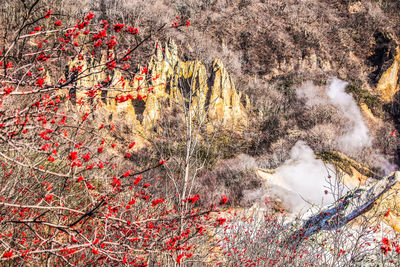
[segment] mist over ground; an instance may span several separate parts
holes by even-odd
[[[274,174],[269,185],[269,192],[277,196],[287,205],[288,205],[293,213],[303,212],[313,205],[322,206],[332,203],[334,199],[331,193],[331,187],[330,183],[336,178],[333,165],[326,164],[321,160],[316,158],[312,149],[304,141],[298,141],[290,152],[290,157]]]

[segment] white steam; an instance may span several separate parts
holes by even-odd
[[[331,103],[339,109],[343,115],[345,117],[349,120],[349,124],[344,135],[338,138],[339,145],[342,151],[347,152],[352,152],[357,151],[365,147],[371,146],[372,139],[370,136],[368,128],[364,122],[360,111],[357,104],[351,94],[346,94],[345,89],[348,84],[347,82],[335,78],[331,80],[331,81],[326,91]]]
[[[296,92],[298,97],[306,100],[306,105],[311,106],[323,104],[330,104],[336,107],[341,114],[348,122],[344,131],[343,135],[339,136],[336,140],[341,151],[351,154],[356,154],[366,147],[370,147],[372,143],[372,139],[370,135],[369,130],[364,121],[357,104],[352,96],[344,91],[348,83],[342,80],[335,78],[333,78],[329,83],[325,90],[314,85],[310,82],[305,83],[302,87],[298,88]]]
[[[270,193],[277,196],[287,205],[291,208],[292,212],[296,213],[307,209],[312,205],[322,206],[333,202],[333,197],[331,193],[333,189],[332,187],[334,183],[335,175],[332,174],[333,166],[325,164],[322,160],[316,159],[313,150],[302,141],[298,141],[291,150],[290,155],[290,159],[285,162],[275,173],[269,180]],[[329,185],[329,180],[333,184]],[[331,178],[327,177],[331,174]]]
[[[315,85],[310,81],[307,81],[300,87],[296,89],[296,91],[297,97],[306,101],[305,104],[309,107],[315,106],[316,105],[329,104],[329,100],[328,96],[327,96],[324,88],[319,87]]]

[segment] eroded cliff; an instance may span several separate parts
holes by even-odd
[[[137,67],[138,71],[132,79],[128,79],[118,70],[105,70],[106,58],[104,54],[100,63],[93,62],[88,60],[70,62],[69,69],[82,65],[82,71],[76,85],[79,89],[76,93],[76,100],[89,102],[100,101],[101,112],[109,113],[109,123],[116,118],[123,119],[132,132],[139,132],[141,136],[146,136],[150,129],[156,126],[157,122],[163,114],[163,108],[174,106],[190,110],[192,119],[206,120],[208,128],[212,130],[216,127],[221,127],[239,132],[246,128],[248,124],[247,109],[250,105],[248,97],[237,91],[231,77],[220,60],[215,59],[211,67],[207,68],[203,63],[197,60],[182,61],[178,54],[178,48],[172,39],[163,46],[157,43],[155,47],[155,52],[147,67]],[[107,90],[101,88],[106,84]]]

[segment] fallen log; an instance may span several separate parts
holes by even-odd
[[[317,214],[312,215],[305,219],[301,229],[296,230],[291,236],[290,240],[286,240],[290,245],[296,247],[305,239],[322,231],[328,231],[337,230],[356,218],[370,210],[381,196],[394,186],[398,182],[400,182],[400,172],[396,171],[385,177],[373,184],[356,188],[349,192],[337,201],[324,208]]]

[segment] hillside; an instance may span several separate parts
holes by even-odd
[[[48,0],[20,1],[14,0],[0,5],[0,265],[58,265],[211,266],[302,266],[307,265],[352,266],[389,263],[395,266],[400,263],[400,200],[398,196],[400,187],[400,39],[400,2],[396,0],[286,0],[177,0],[171,1],[87,0],[78,2],[70,0]]]

